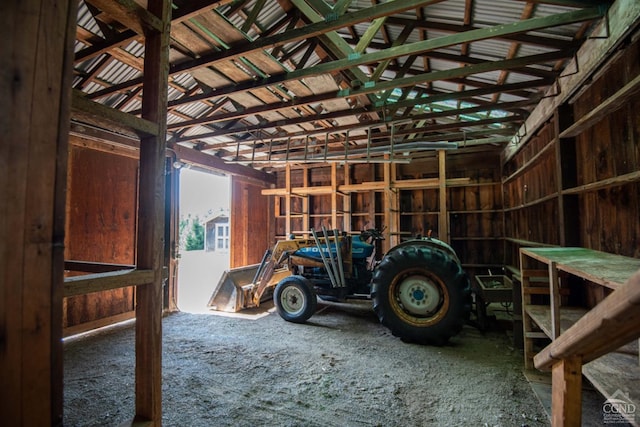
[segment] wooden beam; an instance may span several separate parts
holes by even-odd
[[[259,13],[262,9],[266,0],[257,0],[254,5],[250,13],[245,20],[242,26],[241,31],[247,33],[255,23]]]
[[[543,370],[548,370],[560,360],[581,354],[583,363],[585,364],[635,339],[640,338],[640,270],[629,279],[625,285],[620,286],[549,345],[534,357],[535,368]]]
[[[153,270],[124,270],[68,277],[64,281],[64,296],[67,297],[80,295],[84,295],[89,293],[115,289],[131,286],[143,285],[152,281],[154,276]]]
[[[640,90],[640,74],[630,82],[592,110],[579,119],[572,125],[568,128],[560,133],[560,138],[569,138],[577,136],[584,130],[600,120],[605,116],[611,114],[626,105],[629,100],[637,95]]]
[[[361,53],[366,51],[366,49],[376,34],[384,24],[386,17],[374,19],[362,36],[354,49],[353,48],[354,52]]]
[[[343,220],[343,231],[348,232],[352,231],[352,206],[351,197],[350,193],[343,193],[343,209],[344,213]],[[345,163],[343,168],[344,174],[344,185],[347,186],[351,184],[350,165],[347,163]]]
[[[438,165],[439,175],[438,180],[439,198],[438,239],[439,239],[445,242],[449,242],[449,235],[447,201],[448,201],[446,183],[447,180],[446,175],[446,150],[438,150]]]
[[[140,170],[138,204],[137,267],[142,270],[153,270],[153,279],[147,283],[136,287],[136,373],[135,400],[136,414],[133,422],[148,421],[159,427],[162,422],[162,327],[163,295],[164,225],[166,125],[167,115],[167,89],[169,58],[171,0],[148,0],[148,11],[162,21],[162,31],[148,34],[145,41],[145,50],[142,118],[158,125],[158,133],[154,136],[143,137],[140,142]]]
[[[553,427],[581,427],[582,385],[582,376],[581,372],[582,362],[579,356],[577,356],[563,360],[554,365],[552,372],[552,402],[551,415]]]
[[[25,0],[18,2],[2,2],[0,18],[0,55],[3,59],[3,72],[0,78],[0,105],[4,114],[0,118],[0,274],[0,412],[3,426],[61,426],[63,417],[62,297],[64,266],[64,237],[70,96],[74,34],[77,16],[77,0],[57,1],[54,8],[48,0]]]
[[[85,121],[108,129],[122,129],[122,133],[130,134],[133,133],[141,137],[158,135],[159,129],[159,125],[148,120],[136,117],[130,114],[119,111],[86,98],[79,90],[73,90],[72,103],[72,115],[74,119],[81,122]]]
[[[399,108],[410,108],[417,105],[424,106],[448,100],[465,99],[497,92],[502,93],[543,86],[548,86],[553,82],[549,79],[540,79],[527,82],[508,84],[452,93],[434,93],[427,96],[404,100],[394,103],[380,102],[365,108],[355,108],[329,113],[305,116],[311,121],[326,118],[336,118],[365,113],[381,112],[390,107]],[[169,130],[181,129],[194,126],[228,121],[262,113],[290,109],[296,106],[305,105],[338,98],[340,92],[330,92],[325,94],[303,97],[271,104],[262,105],[231,112],[222,113],[207,117],[177,122],[168,126]],[[169,103],[175,106],[202,101],[201,97],[197,96],[187,100],[178,100],[174,103]],[[527,105],[531,102],[540,101],[536,98],[528,101],[517,101],[524,104],[504,104],[500,107],[494,107],[501,109]],[[490,105],[483,104],[482,108],[489,109]],[[429,114],[442,114],[440,113],[425,113]],[[423,116],[419,118],[430,118]]]
[[[566,195],[575,194],[580,194],[589,191],[595,191],[607,188],[624,185],[626,184],[640,181],[640,171],[635,171],[615,177],[606,179],[572,188],[563,190],[562,194]]]
[[[276,179],[275,175],[260,171],[256,169],[236,164],[227,163],[223,160],[213,154],[209,154],[193,149],[184,147],[180,145],[173,145],[171,149],[176,153],[177,159],[186,163],[217,171],[221,171],[233,175],[241,176],[257,180],[264,183],[275,183]]]
[[[272,48],[321,35],[327,32],[384,16],[439,2],[443,0],[406,0],[385,3],[344,15],[336,19],[329,15],[323,20],[301,28],[297,28],[269,37],[261,38],[234,46],[233,48],[203,56],[195,60],[182,62],[171,67],[170,75],[186,72],[203,67],[213,65],[217,62],[236,58],[258,50]],[[93,98],[101,97],[108,94],[140,85],[143,79],[137,78],[124,83],[110,87],[92,94]]]
[[[600,18],[604,15],[607,9],[598,7],[553,15],[541,18],[533,18],[513,23],[494,26],[440,37],[389,48],[381,51],[360,55],[356,53],[346,58],[323,63],[313,67],[289,73],[290,77],[297,79],[311,75],[316,75],[352,67],[415,54],[420,54],[434,50],[463,43],[468,43],[496,37],[501,35],[514,34]]]
[[[288,236],[290,235],[292,230],[291,223],[291,166],[288,162],[285,167],[285,188],[286,192],[284,196],[285,196],[285,235]]]
[[[595,18],[601,16],[603,12],[598,8],[556,15],[544,18],[535,18],[508,25],[501,25],[422,41],[361,55],[356,53],[345,58],[320,64],[316,66],[276,75],[254,81],[247,82],[216,89],[216,96],[227,95],[231,93],[273,85],[291,80],[297,80],[307,77],[344,70],[359,65],[368,64],[412,54],[419,54],[447,46],[490,38],[495,35],[516,33]],[[507,60],[485,62],[461,69],[443,71],[435,73],[425,80],[421,79],[428,73],[415,76],[398,88],[416,84],[466,75],[474,74],[475,72],[459,72],[465,68],[480,67],[489,67],[485,69],[479,68],[479,72],[516,68],[539,62],[549,61],[566,57],[566,52],[561,51]],[[124,90],[137,84],[136,79],[90,94],[91,99],[99,98],[118,90]],[[390,84],[402,79],[396,79],[391,82],[385,82],[374,86],[368,85],[352,94],[367,94],[377,91],[390,89],[396,86],[385,87]],[[171,74],[179,71],[172,68]],[[189,71],[180,69],[180,72]],[[536,58],[533,62],[529,60]]]
[[[548,97],[542,100],[530,115],[517,134],[525,136],[518,138],[514,137],[512,143],[506,146],[502,156],[502,164],[508,162],[528,141],[542,124],[547,122],[557,108],[573,96],[576,92],[611,54],[616,47],[623,41],[625,37],[635,29],[640,21],[640,3],[634,0],[617,0],[609,8],[606,21],[601,21],[591,34],[592,38],[585,41],[577,54],[575,59],[566,66],[567,70],[579,70],[558,80],[558,88],[552,89],[558,96]]]
[[[123,270],[134,269],[135,265],[116,264],[108,263],[102,263],[83,261],[69,260],[65,260],[64,265],[65,270],[92,273],[99,273],[110,272],[119,270]]]
[[[83,61],[107,52],[120,46],[126,45],[135,40],[142,40],[142,37],[132,30],[125,30],[117,35],[100,42],[97,42],[75,53],[75,62]],[[173,11],[172,24],[177,24],[184,21],[205,11],[231,2],[233,0],[222,0],[218,1],[204,0],[177,0],[173,2],[177,9]]]
[[[415,26],[407,25],[403,29],[397,39],[392,43],[391,47],[393,48],[404,44],[412,32]],[[375,70],[371,75],[371,80],[375,81],[379,80],[382,75],[389,65],[392,59],[388,59],[383,61],[378,64]],[[406,61],[405,65],[409,66],[410,61]]]
[[[373,182],[364,182],[357,184],[341,184],[336,186],[336,191],[342,193],[377,191],[383,191],[388,187],[395,190],[418,189],[435,189],[439,188],[440,182],[439,178],[428,178],[426,179],[411,179],[394,181],[387,184],[381,181]],[[305,196],[308,195],[330,195],[332,191],[332,186],[315,186],[311,187],[306,186],[302,187],[293,187],[289,190],[286,188],[270,188],[261,190],[261,195],[285,196],[287,193]],[[453,178],[446,181],[446,186],[463,186],[470,182],[470,178]]]
[[[337,218],[338,220],[337,211],[337,201],[338,193],[337,186],[338,188],[337,171],[337,163],[331,163],[331,192],[330,196],[331,200],[331,227],[334,229],[340,228],[345,229],[342,227],[338,227]]]
[[[564,52],[553,52],[549,53],[516,58],[515,59],[500,61],[491,61],[479,64],[448,70],[438,71],[397,79],[391,81],[379,82],[367,84],[356,90],[352,90],[346,89],[338,91],[335,96],[336,98],[341,97],[362,95],[391,89],[424,84],[439,80],[447,80],[453,78],[492,71],[513,68],[517,68],[526,65],[555,60],[566,55]],[[270,85],[276,83],[274,77],[258,81],[239,84],[225,88],[221,88],[216,91],[220,96],[238,91],[247,90]],[[219,135],[215,133],[205,133],[198,136],[191,136],[178,138],[178,141],[186,141],[199,139]]]
[[[387,20],[388,25],[400,26],[413,25],[416,29],[425,30],[432,30],[449,33],[460,33],[480,29],[481,27],[470,25],[461,25],[425,19],[417,19],[401,18],[397,16],[390,16]],[[522,33],[505,34],[495,37],[496,39],[521,43],[529,45],[539,46],[563,50],[565,49],[578,48],[578,43],[574,41],[566,41],[551,37],[547,37]]]
[[[110,16],[127,27],[133,30],[138,34],[142,36],[145,34],[145,30],[162,31],[162,21],[132,0],[86,0],[86,2],[94,6]]]
[[[468,127],[475,127],[493,124],[506,123],[523,120],[523,118],[517,115],[493,118],[488,119],[463,121],[451,123],[446,123],[435,125],[426,125],[418,129],[410,128],[397,131],[395,135],[404,135],[418,132],[435,131]],[[178,138],[178,142],[183,142],[227,135],[240,134],[248,132],[255,131],[265,128],[264,124],[258,124],[241,128],[221,129],[216,131],[182,137]],[[364,129],[369,126],[384,125],[377,120],[361,121],[357,126],[350,124],[332,127],[330,131],[335,132],[347,131],[356,128]],[[283,120],[275,122],[269,124],[269,127],[276,127],[306,122],[303,117],[299,119]],[[298,133],[289,135],[288,138],[303,137],[310,135],[320,134],[324,134],[328,131],[325,128],[313,131],[302,131]],[[378,139],[390,136],[388,132],[382,132],[376,135]],[[352,138],[352,141],[356,139],[365,139],[366,135],[357,135]]]

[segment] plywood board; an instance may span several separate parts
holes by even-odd
[[[264,51],[255,51],[257,52],[252,52],[245,55],[245,58],[258,68],[265,73],[270,75],[274,75],[282,73],[288,71],[272,56]]]
[[[205,12],[191,19],[196,21],[206,28],[218,38],[227,44],[233,44],[239,42],[246,41],[247,39],[245,35],[232,24],[227,21],[216,12],[212,10],[212,11]]]
[[[332,76],[326,74],[317,76],[305,77],[303,80],[305,84],[309,87],[314,94],[321,94],[338,90],[339,88]]]
[[[208,68],[200,68],[192,71],[191,74],[195,79],[200,81],[208,86],[212,88],[218,88],[222,87],[227,86],[233,83],[232,81],[226,78],[220,74]]]

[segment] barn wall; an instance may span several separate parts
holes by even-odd
[[[608,115],[575,138],[576,162],[576,186],[582,186],[630,174],[640,171],[640,99],[635,95],[616,112]],[[602,251],[640,258],[640,183],[637,178],[634,182],[629,182],[595,191],[584,191],[577,196],[580,215],[579,237],[581,245]],[[634,42],[612,66],[579,97],[573,105],[573,115],[576,120],[593,110],[603,101],[612,96],[625,85],[640,75],[640,42]]]
[[[640,257],[640,126],[639,118],[640,102],[637,97],[622,98],[593,121],[580,126],[581,119],[608,100],[617,99],[622,88],[640,75],[640,42],[635,41],[619,54],[572,99],[555,111],[554,116],[536,132],[527,145],[505,164],[503,178],[505,201],[506,263],[515,269],[519,267],[518,250],[524,246],[579,246],[625,256]],[[586,297],[591,306],[602,299],[601,289],[588,289]]]
[[[264,184],[246,180],[232,175],[231,194],[230,245],[230,267],[232,268],[259,263],[267,249],[274,244],[273,229],[273,209],[267,198],[261,195]]]
[[[308,167],[290,170],[291,194],[272,196],[276,211],[275,220],[277,238],[286,238],[287,222],[292,233],[308,232],[310,228],[319,229],[322,225],[355,233],[371,227],[384,228],[388,236],[397,237],[399,241],[414,237],[438,234],[441,209],[438,185],[429,185],[424,188],[403,189],[387,192],[382,189],[366,190],[373,183],[384,182],[385,167],[395,171],[390,180],[399,183],[408,180],[439,180],[439,157],[435,153],[409,164],[395,164],[392,168],[387,164],[353,164],[346,168],[342,165],[336,166]],[[446,156],[446,198],[445,215],[448,231],[444,237],[457,251],[468,273],[486,274],[490,268],[495,272],[502,267],[504,255],[502,236],[503,228],[500,159],[500,151],[466,152],[449,152]],[[331,185],[344,185],[362,185],[363,189],[335,195],[330,192]],[[277,174],[277,188],[286,189],[286,170]],[[316,191],[305,197],[295,194],[295,188],[311,188]],[[288,216],[286,198],[290,198],[290,210]],[[327,191],[316,192],[323,186]],[[335,213],[332,203],[335,198]]]
[[[72,145],[70,150],[69,159],[67,211],[67,223],[65,260],[132,265],[136,263],[135,248],[137,205],[138,159],[122,156]],[[134,307],[134,293],[131,287],[114,290],[94,293],[66,298],[64,302],[64,327],[68,328],[133,311]],[[72,135],[71,142],[76,141]]]

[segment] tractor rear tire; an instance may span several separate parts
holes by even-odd
[[[277,285],[274,292],[274,300],[278,313],[284,320],[295,323],[304,323],[315,313],[317,305],[317,298],[312,285],[305,277],[297,275],[292,275],[281,280]]]
[[[457,335],[468,320],[471,309],[471,296],[469,279],[455,258],[445,251],[431,246],[417,244],[399,247],[390,251],[379,264],[372,278],[372,296],[374,309],[381,323],[388,327],[394,336],[400,337],[403,341],[424,344],[444,345],[451,336]]]

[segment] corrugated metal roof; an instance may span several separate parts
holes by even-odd
[[[402,52],[400,58],[382,59],[346,68],[325,69],[315,72],[314,68],[340,59],[359,60],[351,53],[371,24],[365,21],[329,30],[344,39],[344,43],[323,37],[287,38],[306,26],[302,20],[287,22],[273,35],[260,34],[288,16],[278,0],[266,0],[257,14],[255,24],[244,29],[245,21],[259,1],[250,0],[239,9],[232,3],[224,6],[204,8],[188,20],[189,25],[176,26],[171,53],[174,68],[210,57],[210,61],[171,75],[168,99],[179,104],[169,113],[168,124],[173,125],[187,120],[202,119],[199,124],[183,126],[177,139],[187,146],[198,140],[216,152],[227,144],[229,153],[237,151],[236,141],[243,140],[240,150],[252,148],[256,135],[285,138],[274,142],[283,151],[287,134],[299,138],[315,130],[344,135],[349,128],[379,116],[384,120],[392,120],[407,112],[414,114],[434,108],[457,108],[459,90],[476,91],[464,98],[465,105],[526,100],[545,89],[537,87],[541,77],[554,74],[555,59],[527,66],[525,70],[488,70],[494,62],[527,57],[554,52],[573,38],[585,23],[555,26],[530,32],[525,35],[538,37],[540,41],[507,36],[473,40],[463,46],[459,43],[420,53],[417,59]],[[384,55],[403,32],[405,23],[417,24],[405,41],[396,44],[405,46],[425,40],[444,40],[462,30],[466,16],[471,27],[482,28],[520,22],[528,3],[510,0],[474,0],[470,11],[465,0],[445,0],[422,7],[419,12],[427,22],[421,22],[415,10],[407,10],[390,15],[364,52]],[[129,99],[138,83],[131,83],[140,77],[144,45],[134,38],[114,46],[104,54],[86,54],[86,48],[105,37],[88,7],[80,0],[78,12],[78,26],[82,29],[74,47],[76,53],[82,52],[84,59],[77,60],[73,85],[90,95],[100,91],[105,95],[95,100],[109,105],[122,105],[123,111],[140,111],[140,96]],[[538,18],[561,14],[578,8],[552,4],[536,3],[530,17]],[[409,101],[424,92],[438,101],[429,108],[414,108]],[[349,3],[347,13],[373,8],[371,0],[354,0]],[[222,49],[247,50],[230,58],[216,59],[221,53],[208,46],[223,45]],[[380,110],[384,102],[402,102],[393,117],[393,109]],[[492,112],[482,113],[487,117],[505,117],[497,103]],[[516,91],[503,93],[499,84],[519,85]],[[257,50],[250,50],[264,39],[274,40]],[[372,75],[382,63],[385,67],[375,82]],[[326,27],[338,19],[348,19],[336,15],[327,20]],[[464,67],[475,67],[476,73],[464,74]],[[351,136],[363,135],[363,131],[351,129]],[[325,117],[316,117],[323,107],[327,109]],[[306,49],[308,41],[313,41],[313,52]],[[452,119],[436,119],[441,124],[449,123]],[[215,118],[216,124],[209,124],[208,116]],[[123,29],[114,25],[114,34]],[[197,135],[212,134],[204,139]],[[303,69],[293,71],[303,63]],[[336,1],[328,1],[330,8]]]

